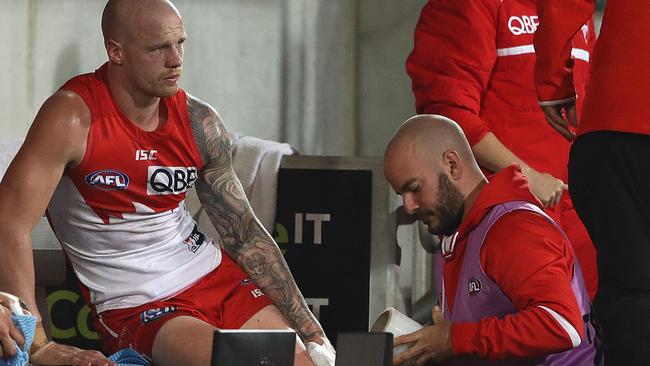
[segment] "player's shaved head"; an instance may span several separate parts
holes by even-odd
[[[147,101],[151,98],[174,95],[178,90],[178,82],[182,71],[183,53],[183,43],[187,37],[181,16],[175,6],[168,0],[109,0],[106,4],[102,19],[102,29],[104,37],[104,43],[109,61],[107,68],[108,77],[112,84],[118,87],[141,92],[143,100]]]
[[[445,151],[453,150],[457,151],[462,160],[469,165],[474,165],[478,168],[474,160],[471,149],[460,126],[452,120],[442,116],[436,115],[418,115],[409,119],[401,125],[392,138],[386,150],[386,155],[393,152],[402,151],[409,151],[424,158],[431,159],[439,159]]]
[[[111,40],[120,42],[131,39],[137,35],[140,28],[147,22],[154,18],[154,16],[163,16],[172,13],[181,18],[180,14],[176,7],[168,0],[109,0],[106,5],[103,12],[101,25],[105,43]]]

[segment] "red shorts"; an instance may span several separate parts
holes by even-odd
[[[258,311],[272,303],[225,252],[222,252],[222,262],[217,268],[186,290],[166,300],[153,302],[136,307],[106,311],[95,317],[95,325],[101,339],[104,352],[112,354],[121,349],[132,347],[139,352],[151,357],[153,342],[158,331],[169,320],[179,316],[190,316],[204,321],[221,329],[238,329]]]

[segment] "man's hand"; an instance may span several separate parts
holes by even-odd
[[[6,359],[12,357],[16,354],[16,346],[14,340],[20,347],[24,347],[24,338],[20,330],[14,324],[11,319],[12,311],[1,305],[0,305],[0,357]]]
[[[83,350],[75,347],[59,344],[51,341],[42,346],[30,356],[30,362],[34,365],[64,365],[87,366],[115,366],[115,363],[107,359],[103,354],[98,351],[92,350]]]
[[[530,184],[530,190],[542,203],[547,208],[552,207],[559,203],[563,193],[568,189],[568,185],[563,182],[562,180],[558,179],[547,173],[540,173],[531,169],[527,174]]]
[[[574,99],[562,104],[552,105],[542,105],[541,107],[546,117],[547,122],[567,140],[572,141],[575,137],[575,133],[571,130],[569,126],[576,128],[578,124],[575,101]]]
[[[306,347],[310,358],[315,366],[334,366],[335,364],[336,353],[335,350],[327,338],[321,338],[322,344],[315,342],[316,341],[306,343]]]
[[[415,366],[421,366],[433,361],[439,362],[444,361],[449,358],[452,354],[450,334],[450,322],[443,318],[440,307],[435,306],[432,312],[432,316],[434,321],[434,325],[426,327],[413,333],[397,337],[394,341],[394,346],[415,343],[409,349],[393,358],[393,364],[398,365],[409,360],[415,360]]]

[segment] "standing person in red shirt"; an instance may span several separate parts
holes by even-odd
[[[543,203],[545,210],[562,228],[571,240],[584,272],[586,282],[591,298],[595,296],[598,281],[595,249],[567,194],[567,165],[570,143],[557,134],[547,123],[537,104],[533,74],[535,59],[533,35],[539,23],[534,0],[430,0],[422,10],[415,32],[415,46],[407,61],[406,68],[412,80],[417,112],[439,114],[451,118],[461,126],[471,146],[477,161],[485,171],[497,172],[516,161],[530,181],[531,191]],[[588,76],[588,62],[595,38],[592,21],[588,18],[578,27],[581,31],[571,40],[571,54],[575,61],[575,83],[578,93],[582,95]]]
[[[571,151],[569,165],[570,194],[578,212],[598,250],[599,291],[594,305],[604,332],[604,347],[607,363],[617,365],[634,365],[649,364],[650,350],[646,344],[650,336],[650,223],[650,88],[650,2],[646,0],[608,0],[599,37],[593,56],[590,81],[587,88],[579,125],[574,111],[580,99],[573,82],[576,65],[570,60],[568,42],[584,22],[593,15],[595,0],[537,0],[541,25],[534,40],[538,55],[535,76],[539,100],[550,124],[568,140],[575,139]]]
[[[488,182],[478,166],[460,127],[448,118],[432,115],[419,115],[405,122],[395,134],[386,150],[384,162],[385,176],[395,191],[403,197],[405,210],[427,225],[432,234],[445,235],[443,253],[445,257],[442,309],[433,309],[434,325],[395,339],[395,345],[414,343],[412,347],[394,359],[395,365],[413,359],[420,365],[432,360],[441,361],[451,357],[452,365],[557,365],[590,366],[595,364],[595,332],[589,321],[589,300],[580,269],[569,241],[558,226],[542,209],[542,205],[530,192],[527,179],[516,164],[501,170]]]

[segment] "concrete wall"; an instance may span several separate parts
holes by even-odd
[[[280,137],[279,133],[278,118],[280,114],[280,67],[283,55],[279,46],[282,37],[281,30],[282,13],[279,1],[257,0],[240,1],[236,0],[217,1],[201,0],[175,1],[184,18],[188,38],[185,57],[183,88],[214,106],[220,113],[229,128],[238,132],[276,140]]]
[[[283,85],[282,96],[283,112],[281,119],[283,127],[282,134],[285,140],[304,153],[322,155],[354,155],[355,151],[357,95],[356,87],[357,71],[356,67],[357,49],[356,29],[357,13],[356,0],[285,0],[284,5],[284,38],[281,46],[285,52],[282,65]]]
[[[2,115],[0,122],[0,134],[4,137],[16,137],[24,135],[26,123],[22,120],[32,117],[26,115],[29,110],[26,92],[27,76],[27,70],[25,66],[27,62],[27,40],[25,36],[28,25],[24,19],[27,12],[27,2],[12,1],[2,5],[4,10],[0,12],[0,33],[8,35],[3,42],[5,51],[0,57],[0,70],[5,70],[0,75],[0,81],[4,87],[0,89],[0,108]]]
[[[427,0],[396,1],[392,0],[360,0],[360,27],[358,36],[359,48],[359,125],[358,154],[368,156],[383,155],[385,146],[395,130],[405,119],[415,114],[414,101],[411,91],[411,84],[405,70],[405,61],[413,46],[413,34],[420,10]]]
[[[0,91],[0,107],[4,114],[0,122],[0,133],[2,137],[23,137],[42,102],[68,78],[77,73],[91,70],[91,65],[98,65],[102,59],[102,45],[99,33],[91,30],[98,29],[102,3],[98,1],[34,1],[4,0],[0,14],[0,32],[6,36],[4,50],[0,59],[0,69],[4,71],[0,77],[3,87]],[[78,14],[81,7],[84,11],[83,16],[53,16],[57,14]]]

